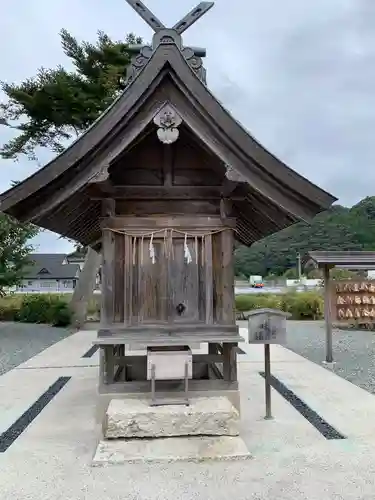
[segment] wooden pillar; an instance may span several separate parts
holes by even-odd
[[[76,328],[81,328],[84,324],[86,320],[88,305],[93,293],[95,287],[96,279],[99,269],[101,261],[101,255],[90,247],[89,246],[85,259],[84,265],[75,288],[70,305],[73,315],[73,323]]]
[[[114,267],[115,265],[114,280],[114,321],[117,323],[123,323],[126,316],[126,312],[124,306],[124,297],[125,293],[124,280],[124,274],[125,268],[124,264],[125,254],[125,237],[121,237],[121,235],[115,235],[115,248],[114,250],[115,254]]]
[[[229,382],[233,382],[237,381],[237,343],[223,343],[223,355],[224,359],[223,364],[223,376],[225,381]]]
[[[330,286],[330,268],[327,264],[324,267],[324,316],[325,320],[326,340],[326,363],[333,363],[333,352],[332,329],[332,314]]]
[[[206,316],[205,320],[206,324],[213,324],[213,258],[212,235],[210,234],[204,237],[205,267],[205,308]]]
[[[114,266],[115,254],[114,235],[112,231],[108,229],[103,229],[102,240],[102,286],[101,291],[102,295],[101,308],[101,325],[106,326],[111,325],[114,321]],[[115,202],[111,199],[106,199],[102,201],[102,212],[104,217],[109,217],[115,214]]]
[[[110,384],[114,383],[114,379],[115,375],[114,370],[115,366],[114,365],[114,346],[112,345],[106,345],[104,348],[104,372],[105,382],[106,384]]]
[[[133,321],[133,250],[133,241],[131,236],[125,235],[124,238],[124,260],[123,264],[124,268],[124,284],[123,282],[124,290],[124,318],[125,324],[130,325]]]
[[[234,269],[233,252],[234,248],[233,233],[232,229],[226,229],[221,234],[222,269],[222,322],[225,324],[235,324],[235,306],[234,283]]]
[[[106,383],[106,374],[105,369],[106,371],[105,362],[105,346],[99,346],[99,384],[100,386]]]

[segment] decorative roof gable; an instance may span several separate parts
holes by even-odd
[[[87,246],[100,237],[100,203],[90,198],[88,191],[91,183],[104,181],[108,178],[110,166],[150,130],[165,144],[178,140],[179,128],[185,127],[223,164],[227,165],[227,182],[223,187],[223,197],[229,197],[234,183],[240,182],[247,186],[248,196],[239,209],[239,225],[248,229],[239,230],[240,240],[248,244],[265,235],[283,228],[300,219],[309,220],[319,212],[327,208],[337,199],[310,182],[276,158],[242,127],[213,95],[206,86],[201,56],[205,55],[204,49],[182,47],[181,33],[213,5],[204,1],[171,29],[167,29],[140,1],[126,0],[155,31],[152,46],[147,48],[136,46],[131,48],[135,55],[129,72],[129,84],[121,95],[76,142],[38,172],[0,196],[0,209],[21,220],[29,220],[41,226],[74,239]],[[259,222],[253,221],[259,212]],[[83,230],[83,224],[91,229]]]
[[[39,275],[43,274],[43,275],[47,274],[51,274],[50,273],[46,268],[42,268],[37,274]]]

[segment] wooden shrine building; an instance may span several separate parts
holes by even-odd
[[[46,166],[2,195],[0,210],[22,221],[29,221],[102,252],[102,316],[97,341],[101,348],[100,394],[150,394],[146,355],[127,355],[125,347],[138,345],[168,350],[209,343],[208,353],[193,355],[189,392],[195,394],[205,391],[207,395],[225,391],[235,405],[239,407],[236,362],[237,343],[241,341],[235,319],[233,254],[235,241],[248,245],[301,219],[309,220],[334,202],[335,198],[293,171],[260,145],[230,114],[208,89],[202,59],[205,55],[205,49],[185,47],[180,35],[211,7],[213,3],[203,2],[171,29],[166,28],[140,1],[126,0],[155,31],[151,46],[130,47],[134,54],[125,90],[119,97],[80,138]]]

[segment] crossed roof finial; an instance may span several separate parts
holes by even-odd
[[[176,31],[180,36],[185,31],[212,8],[215,2],[205,2],[200,3],[170,29]],[[138,14],[156,33],[163,29],[167,29],[164,25],[144,4],[141,0],[126,0],[127,2]]]
[[[177,23],[171,28],[166,28],[164,24],[147,8],[141,0],[125,0],[154,31],[152,42],[151,46],[145,45],[130,45],[127,50],[133,54],[132,60],[127,72],[127,81],[129,85],[145,66],[153,54],[161,45],[172,44],[178,47],[187,63],[197,76],[206,84],[206,71],[203,65],[202,59],[206,54],[206,49],[197,47],[184,47],[182,43],[181,34],[185,31],[213,7],[214,2],[202,2],[193,9]]]

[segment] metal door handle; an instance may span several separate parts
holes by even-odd
[[[182,303],[181,303],[176,306],[176,309],[177,313],[180,317],[182,315],[186,308],[186,306]]]

